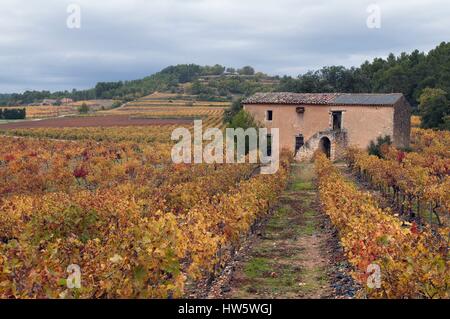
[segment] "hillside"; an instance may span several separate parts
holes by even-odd
[[[235,96],[248,95],[258,91],[267,91],[272,90],[279,84],[279,78],[255,72],[253,68],[248,66],[238,70],[217,65],[213,66],[201,66],[193,64],[170,66],[156,73],[145,78],[131,81],[107,82],[99,82],[94,88],[87,90],[77,90],[61,92],[37,91],[27,91],[22,94],[0,94],[0,105],[23,105],[37,102],[47,98],[59,99],[64,98],[71,98],[76,101],[98,99],[112,99],[126,102],[138,99],[156,92],[161,92],[182,95],[192,95],[197,100],[222,102],[231,101]]]

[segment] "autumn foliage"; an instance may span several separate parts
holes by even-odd
[[[428,130],[414,129],[412,138],[413,152],[406,153],[391,146],[383,148],[383,158],[372,156],[358,149],[348,149],[347,154],[347,162],[356,174],[378,189],[386,196],[392,199],[398,208],[400,214],[408,214],[411,218],[420,220],[424,218],[434,220],[436,224],[442,225],[450,220],[450,136],[450,132],[440,132]]]
[[[448,258],[448,229],[439,229],[433,233],[428,226],[419,231],[416,224],[404,223],[398,218],[380,208],[372,196],[357,189],[354,184],[345,180],[338,171],[324,155],[319,155],[316,160],[316,168],[319,179],[319,185],[320,197],[324,210],[338,230],[342,245],[350,263],[354,266],[354,278],[364,287],[365,295],[371,298],[449,298],[450,271],[450,262]],[[366,285],[368,276],[367,267],[371,264],[378,264],[381,269],[381,289],[370,288]]]
[[[289,156],[283,156],[278,173],[274,175],[257,175],[255,164],[225,165],[204,164],[194,165],[171,163],[169,144],[143,144],[131,141],[116,142],[64,141],[7,138],[2,136],[0,158],[0,298],[166,298],[183,296],[186,283],[211,276],[223,262],[224,251],[236,248],[256,220],[268,212],[285,186],[289,168]],[[81,267],[81,289],[66,288],[67,268],[71,263]]]

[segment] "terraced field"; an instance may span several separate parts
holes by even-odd
[[[45,118],[49,118],[69,115],[76,114],[77,110],[75,107],[71,106],[14,106],[10,107],[1,107],[4,109],[21,109],[26,108],[26,116],[28,119]]]
[[[223,114],[229,103],[223,102],[196,102],[193,96],[183,96],[167,93],[156,93],[138,100],[127,103],[118,108],[109,110],[96,110],[93,103],[89,104],[92,109],[98,111],[86,116],[43,120],[37,121],[28,121],[0,124],[0,133],[8,135],[39,137],[58,139],[71,139],[90,138],[98,141],[107,140],[121,141],[125,138],[137,141],[155,141],[155,136],[157,141],[170,141],[171,132],[176,128],[182,126],[192,129],[193,120],[202,120],[204,128],[217,128],[224,129]],[[30,113],[32,118],[45,118],[72,115],[77,111],[73,106],[36,106],[31,107],[35,113]],[[120,127],[121,134],[117,134],[114,127]],[[193,106],[183,106],[189,102]]]
[[[127,103],[117,109],[101,112],[103,114],[115,114],[128,115],[134,118],[159,119],[184,119],[188,120],[199,119],[203,120],[205,126],[212,127],[224,128],[222,121],[224,110],[230,106],[230,102],[221,102],[195,101],[196,96],[185,95],[181,95],[166,93],[156,93],[132,102]]]

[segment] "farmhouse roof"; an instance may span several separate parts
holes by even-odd
[[[379,106],[388,106],[393,105],[399,101],[404,95],[400,93],[383,94],[351,93],[300,93],[278,92],[273,92],[271,93],[257,93],[243,101],[243,104],[295,104],[330,105],[356,105]]]

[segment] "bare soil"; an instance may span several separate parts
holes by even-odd
[[[250,237],[248,241],[236,255],[234,259],[225,269],[222,275],[215,280],[206,295],[201,297],[216,298],[247,298],[251,299],[270,298],[314,299],[325,298],[353,298],[357,288],[349,275],[350,268],[343,254],[336,232],[326,215],[322,213],[319,203],[313,166],[312,164],[294,164],[289,188],[282,194],[280,206],[261,228],[256,236]]]
[[[105,127],[128,126],[166,125],[181,124],[188,124],[192,123],[192,120],[186,119],[157,119],[133,118],[126,115],[107,115],[103,116],[92,116],[70,117],[63,117],[43,120],[23,121],[14,123],[0,124],[0,129],[14,129],[37,128],[54,128],[77,127]]]

